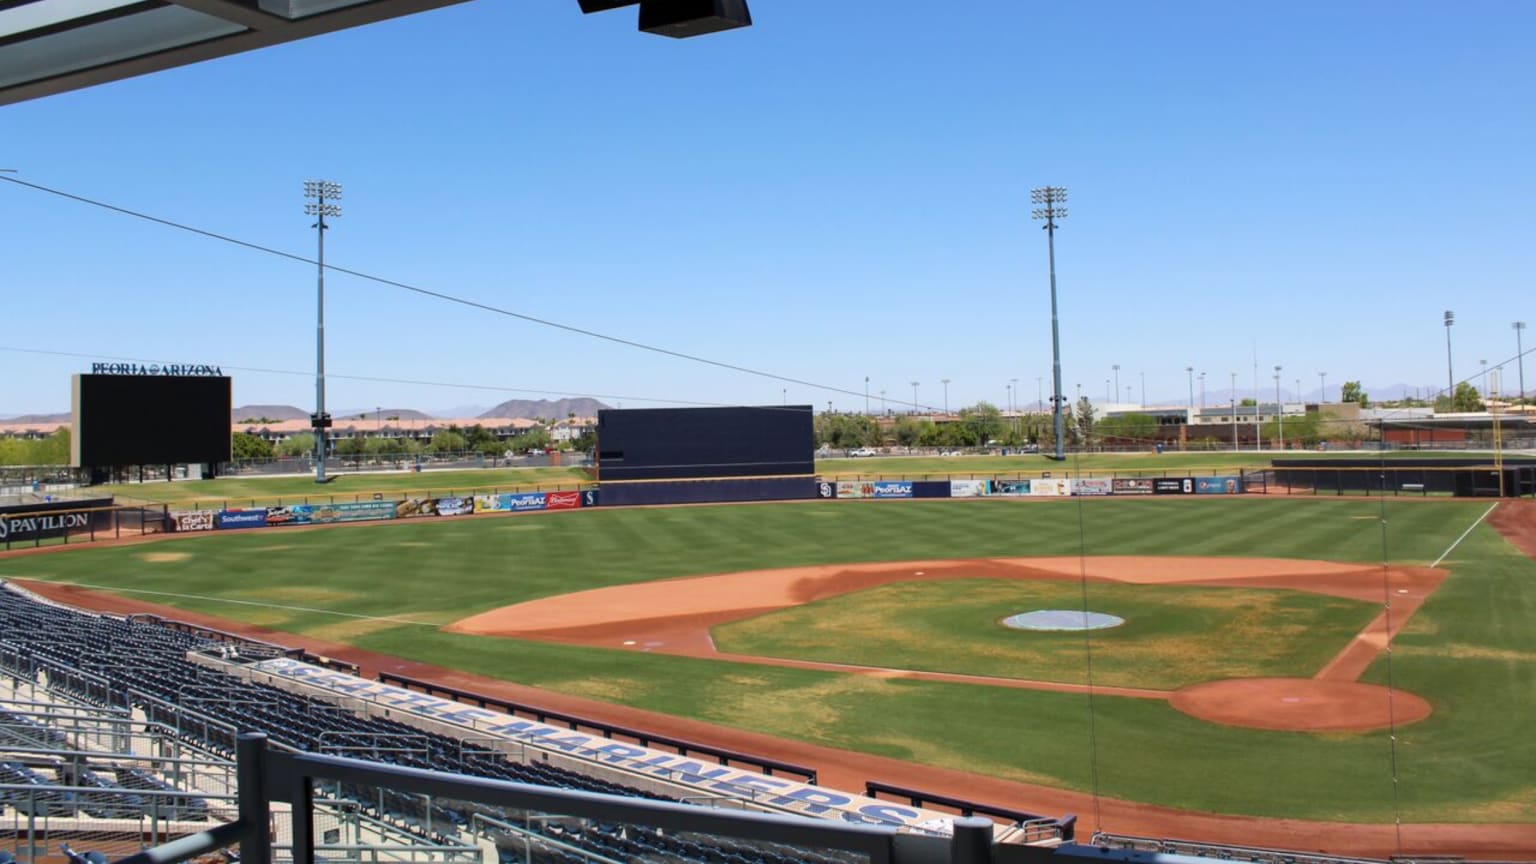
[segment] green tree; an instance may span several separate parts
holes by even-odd
[[[921,435],[922,429],[919,423],[909,416],[902,416],[896,422],[892,431],[896,442],[902,446],[911,447],[917,443]]]
[[[1078,446],[1087,447],[1092,445],[1095,439],[1095,411],[1088,397],[1080,397],[1074,410],[1075,420],[1071,433],[1074,437],[1075,442]]]
[[[276,451],[280,456],[289,457],[299,457],[313,453],[315,449],[315,438],[313,433],[305,432],[290,436],[277,444]]]
[[[1347,403],[1359,403],[1362,408],[1369,407],[1369,396],[1363,390],[1360,381],[1346,381],[1341,387],[1341,401]]]
[[[1303,416],[1286,417],[1283,421],[1271,420],[1262,425],[1261,432],[1265,440],[1278,441],[1282,432],[1288,446],[1300,445],[1308,447],[1315,446],[1323,437],[1322,424],[1318,415],[1312,412]]]
[[[985,401],[981,401],[972,406],[959,410],[959,425],[965,429],[967,438],[977,446],[984,445],[1002,435],[1004,424],[1000,411],[993,405]]]
[[[334,452],[341,456],[359,456],[366,452],[366,439],[356,436],[347,436],[334,439]]]
[[[1464,413],[1480,412],[1485,411],[1486,407],[1478,390],[1467,382],[1457,383],[1452,400],[1452,411]]]
[[[241,432],[237,432],[232,435],[232,456],[237,460],[265,459],[273,457],[274,449],[271,443],[257,435]]]
[[[1115,439],[1122,443],[1137,443],[1150,444],[1157,439],[1158,422],[1155,417],[1142,413],[1132,412],[1105,418],[1097,423],[1096,432],[1101,440]]]
[[[434,434],[427,449],[434,454],[455,453],[464,451],[467,447],[467,440],[465,435],[458,431],[456,427],[452,427]]]

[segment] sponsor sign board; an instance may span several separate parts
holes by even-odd
[[[983,497],[989,495],[991,480],[952,480],[950,484],[950,497],[954,498],[967,497]]]
[[[266,524],[270,526],[307,524],[312,521],[312,506],[305,504],[300,504],[267,508],[267,517]]]
[[[1147,495],[1154,494],[1154,481],[1149,478],[1115,478],[1111,482],[1112,493],[1116,495]]]
[[[1205,477],[1195,478],[1196,494],[1238,494],[1242,492],[1242,483],[1241,478],[1233,476],[1227,477]]]
[[[420,516],[437,516],[436,499],[422,498],[409,498],[395,503],[395,518],[408,518]]]
[[[544,510],[547,506],[547,494],[542,492],[503,494],[499,496],[500,501],[499,509],[511,512],[523,512]]]
[[[837,487],[837,482],[833,481],[822,481],[817,484],[817,497],[823,499],[831,499],[836,497]]]
[[[560,491],[544,493],[544,509],[551,510],[579,509],[581,502],[581,493],[577,491]]]
[[[217,513],[214,511],[196,510],[194,511],[173,511],[169,514],[172,531],[178,532],[213,531],[215,527]]]
[[[91,525],[92,514],[88,511],[60,511],[62,512],[35,513],[24,516],[0,516],[0,542],[9,543],[63,535],[72,530],[87,528]]]
[[[1190,478],[1154,478],[1153,483],[1154,494],[1194,494],[1194,480]]]
[[[435,499],[436,514],[440,516],[452,516],[469,514],[474,512],[473,498],[464,497],[446,497]]]
[[[507,496],[493,495],[476,495],[474,499],[473,509],[476,514],[490,512],[501,512],[507,509],[502,499]]]
[[[837,481],[836,486],[836,494],[838,499],[857,499],[873,497],[873,483],[866,481]]]
[[[1069,478],[1044,478],[1031,481],[1030,492],[1031,496],[1038,497],[1066,497],[1072,495],[1073,481]]]
[[[1031,494],[1031,479],[1014,479],[1012,480],[992,480],[990,486],[990,494],[997,496],[1027,496]],[[1045,480],[1040,482],[1049,483],[1053,481]]]
[[[216,528],[221,530],[236,529],[258,528],[267,527],[268,512],[266,508],[256,508],[248,510],[222,510],[218,512],[216,519]]]
[[[599,490],[595,489],[589,489],[582,492],[581,507],[594,507],[599,506]]]
[[[1081,496],[1106,496],[1112,494],[1113,490],[1112,481],[1108,478],[1083,478],[1073,482],[1073,494]]]
[[[284,658],[272,658],[246,667],[261,673],[327,690],[337,695],[436,720],[472,726],[478,736],[493,737],[616,766],[696,787],[710,794],[752,795],[754,800],[793,812],[858,824],[907,826],[931,830],[947,826],[952,815],[891,801],[885,801],[699,759],[685,755],[605,738],[597,733],[587,733],[450,700]]]
[[[871,497],[878,498],[913,498],[913,485],[911,481],[876,481],[871,488]]]
[[[310,522],[324,524],[391,519],[395,518],[396,507],[394,502],[375,501],[306,505]]]

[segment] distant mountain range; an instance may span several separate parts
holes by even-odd
[[[72,414],[68,412],[52,414],[28,414],[11,417],[3,418],[5,422],[25,424],[67,423],[72,421]]]
[[[595,417],[598,411],[610,407],[597,400],[583,397],[582,398],[551,400],[508,400],[479,415],[480,418],[514,418],[562,420],[571,415],[582,417]]]
[[[258,420],[263,418],[274,421],[309,419],[309,412],[287,405],[245,405],[232,409],[232,421],[237,423],[248,420]]]
[[[377,418],[422,421],[434,420],[440,417],[515,418],[556,420],[563,419],[572,414],[582,417],[595,417],[598,410],[609,407],[599,401],[587,398],[554,400],[510,400],[475,414],[454,414],[436,415],[418,410],[401,408],[353,409],[330,412],[335,420],[372,419]],[[257,404],[237,407],[232,412],[232,421],[238,423],[243,421],[264,418],[271,421],[306,420],[310,416],[307,410],[288,405]],[[21,423],[68,422],[70,413],[55,415],[28,415],[10,420]]]

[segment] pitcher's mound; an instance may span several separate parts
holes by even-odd
[[[1412,693],[1369,684],[1296,678],[1250,678],[1215,681],[1191,686],[1172,693],[1169,702],[1176,710],[1206,721],[1244,727],[1288,731],[1364,731],[1411,723],[1428,717],[1433,709],[1427,701]]]

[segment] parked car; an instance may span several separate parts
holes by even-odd
[[[866,447],[861,447],[850,450],[848,455],[855,458],[860,457],[874,457],[879,455],[877,449]]]

